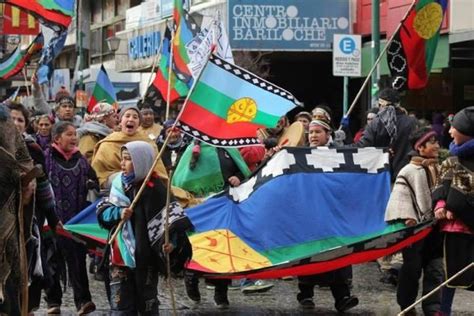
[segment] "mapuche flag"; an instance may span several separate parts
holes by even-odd
[[[258,144],[257,129],[276,126],[280,118],[297,105],[298,102],[291,93],[263,79],[244,69],[230,63],[212,54],[201,75],[184,107],[178,124],[184,132],[214,146],[228,147],[245,146]]]
[[[0,61],[0,79],[7,79],[15,75],[22,70],[24,66],[31,58],[31,57],[37,53],[43,48],[44,42],[43,34],[41,32],[33,41],[26,50],[21,50],[20,45],[9,55]]]
[[[175,101],[181,97],[186,96],[189,90],[188,86],[183,82],[176,77],[174,71],[171,71],[171,77],[169,71],[171,63],[170,58],[170,32],[167,27],[163,40],[162,44],[162,48],[159,67],[154,80],[152,84],[149,89],[154,89],[158,90],[161,95],[163,100],[168,101],[168,89],[170,90],[170,94],[169,101],[171,103]],[[147,96],[149,93],[147,90]]]
[[[367,262],[397,251],[426,236],[432,230],[430,222],[407,228],[404,223],[385,223],[384,218],[385,210],[390,194],[389,156],[387,150],[372,148],[308,148],[288,147],[281,150],[238,187],[231,187],[194,207],[186,209],[186,214],[195,228],[190,238],[193,249],[193,256],[188,268],[206,274],[223,277],[275,278],[291,275],[304,275],[321,273],[358,263]]]
[[[173,15],[175,30],[172,46],[173,54],[173,68],[178,78],[184,82],[190,87],[192,83],[193,78],[188,66],[190,60],[186,45],[200,32],[200,28],[187,11],[183,7],[183,0],[174,0],[174,8]]]
[[[16,6],[38,18],[40,22],[52,28],[57,31],[68,28],[72,20],[74,13],[75,0],[0,0],[2,2]]]
[[[116,108],[118,107],[116,93],[112,83],[109,78],[107,73],[103,65],[102,65],[98,74],[97,77],[96,83],[94,87],[93,92],[89,101],[87,111],[90,113],[95,105],[99,102],[103,101],[108,103],[112,105]]]
[[[387,55],[389,67],[393,78],[393,87],[398,90],[413,89],[419,89],[423,88],[427,85],[437,46],[441,27],[448,0],[419,0],[417,4],[412,8],[387,50]]]

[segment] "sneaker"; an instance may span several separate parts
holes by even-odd
[[[228,289],[229,290],[240,290],[241,288],[241,282],[238,280],[232,280],[231,284],[229,284]]]
[[[315,305],[312,298],[306,298],[299,301],[299,303],[300,307],[304,309],[314,309],[315,307]]]
[[[357,297],[355,296],[346,296],[335,303],[335,307],[338,312],[344,312],[358,305],[359,301]]]
[[[89,301],[89,302],[83,304],[78,312],[78,315],[85,315],[91,313],[96,310],[96,306],[93,302]]]
[[[49,306],[47,310],[47,314],[51,315],[60,314],[61,314],[61,311],[60,306]]]
[[[94,260],[94,258],[92,258],[89,264],[89,268],[88,269],[90,274],[95,274],[97,272],[97,268],[96,264]]]
[[[241,292],[245,294],[260,293],[266,292],[270,290],[270,289],[274,287],[274,284],[270,283],[267,283],[262,280],[257,280],[254,282],[248,283],[248,285],[243,285],[241,291]]]

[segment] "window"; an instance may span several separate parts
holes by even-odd
[[[93,56],[100,55],[102,52],[101,44],[102,42],[101,37],[102,39],[102,30],[101,28],[97,28],[99,29],[91,30],[91,43],[90,48],[91,56]]]
[[[115,0],[104,0],[103,11],[103,20],[106,21],[111,19],[115,17]]]
[[[92,1],[91,8],[91,20],[92,24],[98,23],[102,22],[102,0],[94,0],[96,1]]]

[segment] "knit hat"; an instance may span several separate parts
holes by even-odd
[[[457,113],[454,117],[452,122],[452,126],[461,133],[467,136],[474,137],[474,106],[470,106],[463,109]]]
[[[129,110],[133,110],[137,112],[138,113],[140,122],[142,121],[142,116],[140,111],[136,105],[125,105],[127,106],[123,106],[120,111],[119,118],[121,121],[125,112]]]
[[[175,122],[175,120],[173,119],[170,119],[166,120],[163,124],[163,130],[167,130],[168,128],[172,127]]]
[[[58,103],[59,103],[60,99],[64,97],[70,97],[70,93],[67,91],[65,86],[61,86],[57,93],[56,92],[55,98],[55,102]]]
[[[99,121],[105,117],[106,116],[114,113],[115,112],[115,108],[110,104],[105,102],[98,102],[93,108],[89,116],[91,120]]]

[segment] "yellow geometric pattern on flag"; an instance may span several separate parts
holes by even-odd
[[[436,3],[430,3],[425,6],[417,12],[414,21],[414,28],[418,35],[423,38],[427,40],[436,35],[441,25],[443,18],[443,10],[440,4]]]
[[[242,240],[229,230],[225,229],[219,229],[196,234],[190,237],[190,241],[192,245],[193,255],[193,260],[203,267],[216,272],[221,273],[242,272],[271,266],[272,264],[268,259],[260,254],[249,246]]]
[[[257,111],[257,104],[253,99],[248,97],[244,97],[237,100],[232,104],[228,111],[227,116],[227,123],[246,122],[250,122],[256,117]]]

